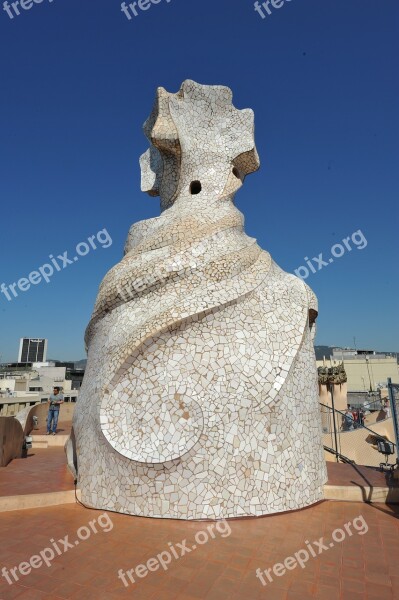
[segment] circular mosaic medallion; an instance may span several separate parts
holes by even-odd
[[[177,459],[186,453],[197,443],[203,430],[204,423],[202,411],[198,403],[183,394],[168,395],[167,389],[162,396],[153,393],[136,395],[132,381],[125,379],[118,383],[112,392],[104,396],[101,404],[100,421],[103,434],[114,449],[121,454],[132,460],[144,463],[161,463]]]

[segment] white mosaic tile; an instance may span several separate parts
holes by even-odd
[[[142,190],[161,198],[161,216],[132,225],[126,242],[124,259],[104,277],[86,335],[88,363],[74,418],[79,477],[83,501],[92,506],[136,515],[187,519],[220,518],[265,514],[305,507],[322,499],[326,473],[321,435],[316,365],[313,347],[318,300],[304,282],[282,271],[243,229],[243,216],[232,203],[247,174],[260,167],[255,145],[253,111],[234,109],[231,90],[220,86],[203,86],[187,80],[176,95],[159,88],[153,111],[143,127],[151,147],[141,158]]]

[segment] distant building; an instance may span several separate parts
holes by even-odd
[[[47,345],[48,341],[47,339],[29,338],[21,338],[20,343],[18,359],[18,363],[45,363],[47,354]]]
[[[23,367],[19,362],[17,365],[9,364],[0,365],[0,416],[12,416],[17,414],[21,410],[27,406],[32,406],[39,403],[47,401],[52,392],[54,385],[60,387],[64,396],[65,402],[76,402],[78,395],[78,390],[80,386],[72,387],[73,382],[67,375],[67,371],[66,367],[56,367],[51,364],[48,366],[38,365],[32,362],[30,366]]]
[[[85,371],[84,369],[70,369],[72,370],[67,369],[66,374],[66,379],[71,381],[71,389],[74,390],[78,390],[80,389],[82,384]]]
[[[74,370],[75,367],[74,362],[68,362],[55,360],[53,366],[58,367],[64,367],[68,370]]]
[[[370,350],[361,350],[342,348],[334,348],[331,356],[325,357],[317,362],[318,367],[335,367],[342,363],[347,376],[347,388],[348,392],[362,392],[366,394],[370,392],[375,392],[385,388],[389,377],[391,378],[393,383],[399,383],[399,369],[396,357]]]

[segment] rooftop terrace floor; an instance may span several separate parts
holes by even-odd
[[[112,600],[128,598],[135,600],[338,600],[399,600],[399,505],[325,501],[305,510],[255,519],[233,520],[207,531],[212,523],[149,519],[109,513],[109,519],[100,511],[87,509],[78,504],[68,504],[0,513],[0,600],[58,600],[71,598],[78,600]],[[73,478],[67,468],[63,447],[30,449],[27,458],[14,460],[0,472],[0,497],[44,494],[73,490]],[[387,486],[388,477],[375,469],[327,462],[330,486]],[[148,571],[142,579],[133,572],[134,584],[126,574],[127,588],[118,576],[119,568],[125,572],[145,563],[163,552],[169,552],[171,559],[165,570]],[[256,576],[256,569],[267,570],[300,552],[307,551],[308,557],[303,569],[299,565],[279,576],[269,571],[272,582],[262,573],[265,587]],[[41,565],[26,576],[15,570],[17,581],[10,571],[46,548],[55,554],[50,567]],[[52,544],[57,543],[61,551],[65,544],[57,540],[68,540],[67,550],[58,556]],[[333,541],[332,534],[337,528],[343,531],[343,541]],[[60,434],[69,433],[71,423],[67,422],[58,428]],[[350,536],[344,526],[357,518],[358,531],[352,524]],[[80,540],[77,532],[81,526],[88,537]],[[3,567],[7,567],[11,585],[1,573]],[[200,532],[200,541],[207,535],[208,541],[202,544],[194,537]],[[308,550],[307,541],[311,543],[315,556]],[[315,542],[323,542],[325,549],[320,550]],[[90,521],[96,527],[97,533],[91,530]],[[39,436],[43,431],[39,430],[31,433]],[[190,550],[182,554],[182,546]],[[171,544],[177,556],[173,556]]]
[[[68,536],[72,547],[54,559],[50,567],[42,566],[23,576],[17,572],[19,579],[10,585],[0,576],[0,599],[39,600],[77,599],[113,600],[128,598],[143,600],[302,600],[310,598],[325,600],[394,600],[399,598],[399,507],[340,502],[323,502],[305,510],[261,518],[229,521],[230,535],[227,527],[213,530],[214,540],[208,531],[209,542],[195,545],[194,535],[200,531],[206,531],[210,523],[149,519],[109,513],[110,521],[103,517],[102,525],[84,541],[79,539],[77,531],[102,515],[102,511],[89,510],[75,504],[0,513],[0,527],[2,543],[0,547],[0,566],[11,569],[52,544],[50,540],[60,540]],[[264,587],[256,575],[256,569],[269,569],[305,547],[307,540],[316,551],[316,557],[310,556],[303,569],[298,566],[280,577],[271,573],[273,580]],[[141,578],[134,575],[135,582],[126,587],[118,577],[118,569],[129,570],[170,549],[171,543],[179,558],[172,558],[166,570],[160,569]],[[332,542],[332,532],[359,517],[363,517],[367,527],[357,528],[365,533],[352,529],[341,542]],[[320,542],[321,536],[326,547],[320,555],[315,541]],[[182,556],[180,546],[183,540],[191,551]]]
[[[394,488],[399,487],[399,480],[391,478],[389,472],[382,472],[376,467],[371,467],[332,462],[327,462],[328,480],[328,484],[333,485],[383,487],[389,487]]]
[[[65,453],[63,447],[53,447],[50,449],[38,448],[29,450],[26,458],[13,459],[6,467],[0,470],[0,497],[15,495],[34,494],[72,490],[74,486],[73,483],[73,478],[67,467]]]

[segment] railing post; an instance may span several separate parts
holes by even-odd
[[[332,408],[333,416],[333,421],[334,437],[336,456],[336,461],[339,462],[338,455],[338,447],[337,436],[336,417],[334,399],[334,393],[333,388],[334,384],[330,382],[328,384],[330,389],[331,395]]]
[[[387,381],[389,398],[393,423],[396,445],[396,449],[398,453],[399,458],[399,434],[398,413],[396,403],[394,395],[393,386],[391,378],[388,378]]]

